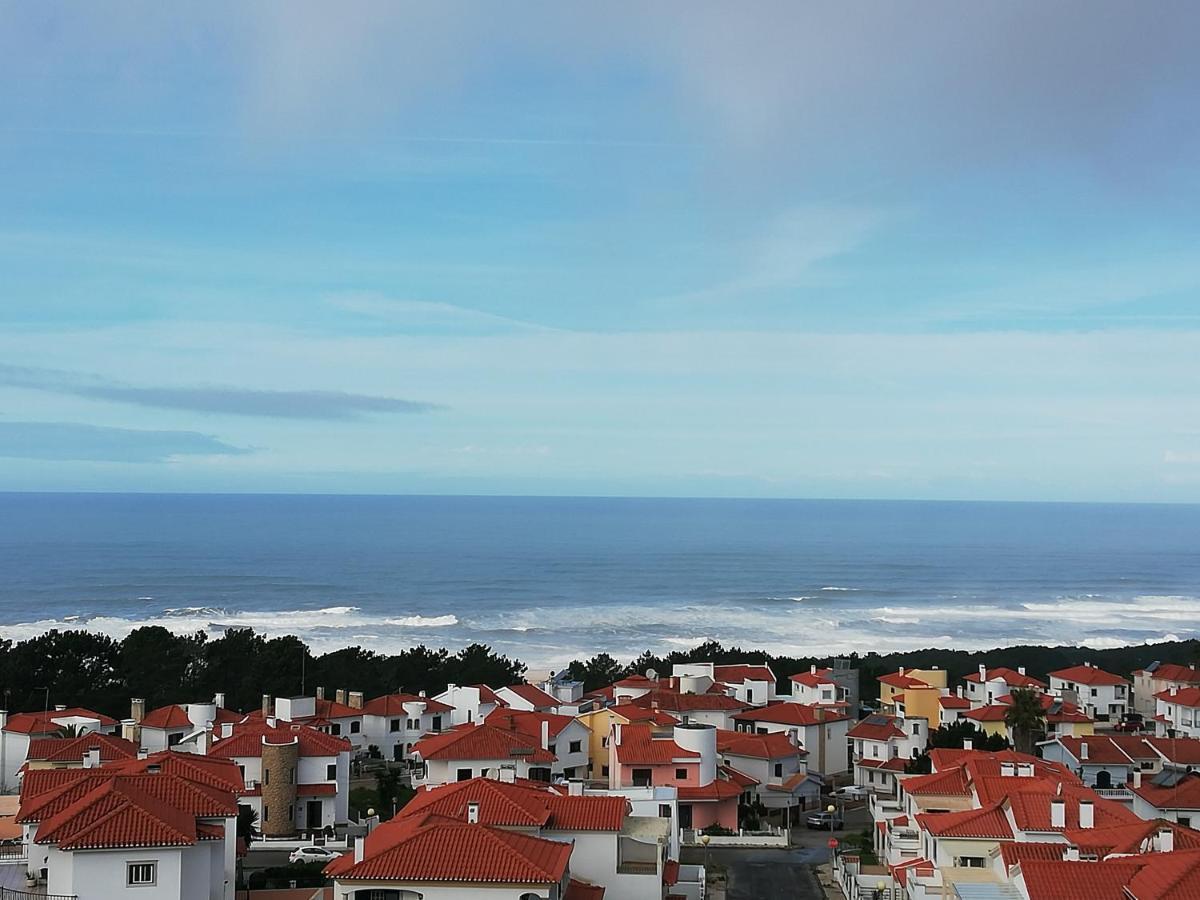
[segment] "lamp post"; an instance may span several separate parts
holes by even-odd
[[[835,829],[836,818],[835,815],[837,809],[835,805],[829,804],[827,807],[827,811],[830,815],[830,826],[831,834]]]
[[[699,839],[704,849],[704,856],[705,878],[707,880],[707,875],[709,868],[709,845],[711,840],[711,836],[707,834],[702,834]]]
[[[886,883],[880,879],[876,884],[875,889],[875,896],[874,900],[882,900],[884,891],[886,888]]]

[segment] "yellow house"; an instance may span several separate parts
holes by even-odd
[[[940,716],[940,711],[937,706],[937,697],[947,686],[947,674],[945,670],[937,669],[921,669],[900,667],[897,672],[879,677],[881,706],[887,711],[897,714],[901,711],[897,707],[907,707],[905,692],[911,689],[931,689],[932,701],[923,696],[914,698],[916,702],[925,712],[908,711],[908,715],[928,718],[931,723],[938,723]]]
[[[606,779],[609,757],[608,742],[613,724],[649,723],[653,734],[670,734],[678,719],[659,710],[630,703],[625,703],[611,707],[595,709],[575,717],[591,730],[588,753],[589,761],[588,766],[591,779],[600,780]]]

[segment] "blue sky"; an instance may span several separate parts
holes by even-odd
[[[214,490],[882,497],[1200,501],[1200,60],[1192,45],[1200,20],[1195,4],[1056,3],[823,5],[260,3],[58,5],[0,2],[0,399],[0,490]]]

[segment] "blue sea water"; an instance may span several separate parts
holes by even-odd
[[[1107,646],[1193,636],[1200,632],[1200,506],[838,501],[207,495],[0,494],[0,637],[21,639],[54,627],[83,627],[120,637],[139,624],[160,624],[181,632],[247,625],[268,634],[297,634],[319,651],[356,644],[389,652],[418,643],[455,648],[479,640],[534,665],[552,666],[603,650],[621,656],[686,647],[708,638],[779,653],[835,653],[939,646],[971,649],[1030,642]]]

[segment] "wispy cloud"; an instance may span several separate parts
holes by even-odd
[[[150,463],[166,462],[181,456],[225,456],[251,453],[249,449],[232,446],[210,435],[189,431],[163,431],[126,429],[65,422],[0,422],[0,457],[28,459]]]
[[[459,330],[478,331],[513,330],[553,331],[558,330],[535,322],[505,316],[443,302],[396,299],[374,292],[352,292],[334,295],[328,298],[329,305],[346,312],[376,320],[392,323],[405,330]]]
[[[216,386],[147,387],[129,385],[97,376],[50,369],[19,367],[0,364],[0,385],[43,391],[95,400],[155,408],[214,414],[292,419],[343,420],[374,413],[411,414],[430,412],[442,408],[435,404],[390,397],[335,391],[279,391]]]

